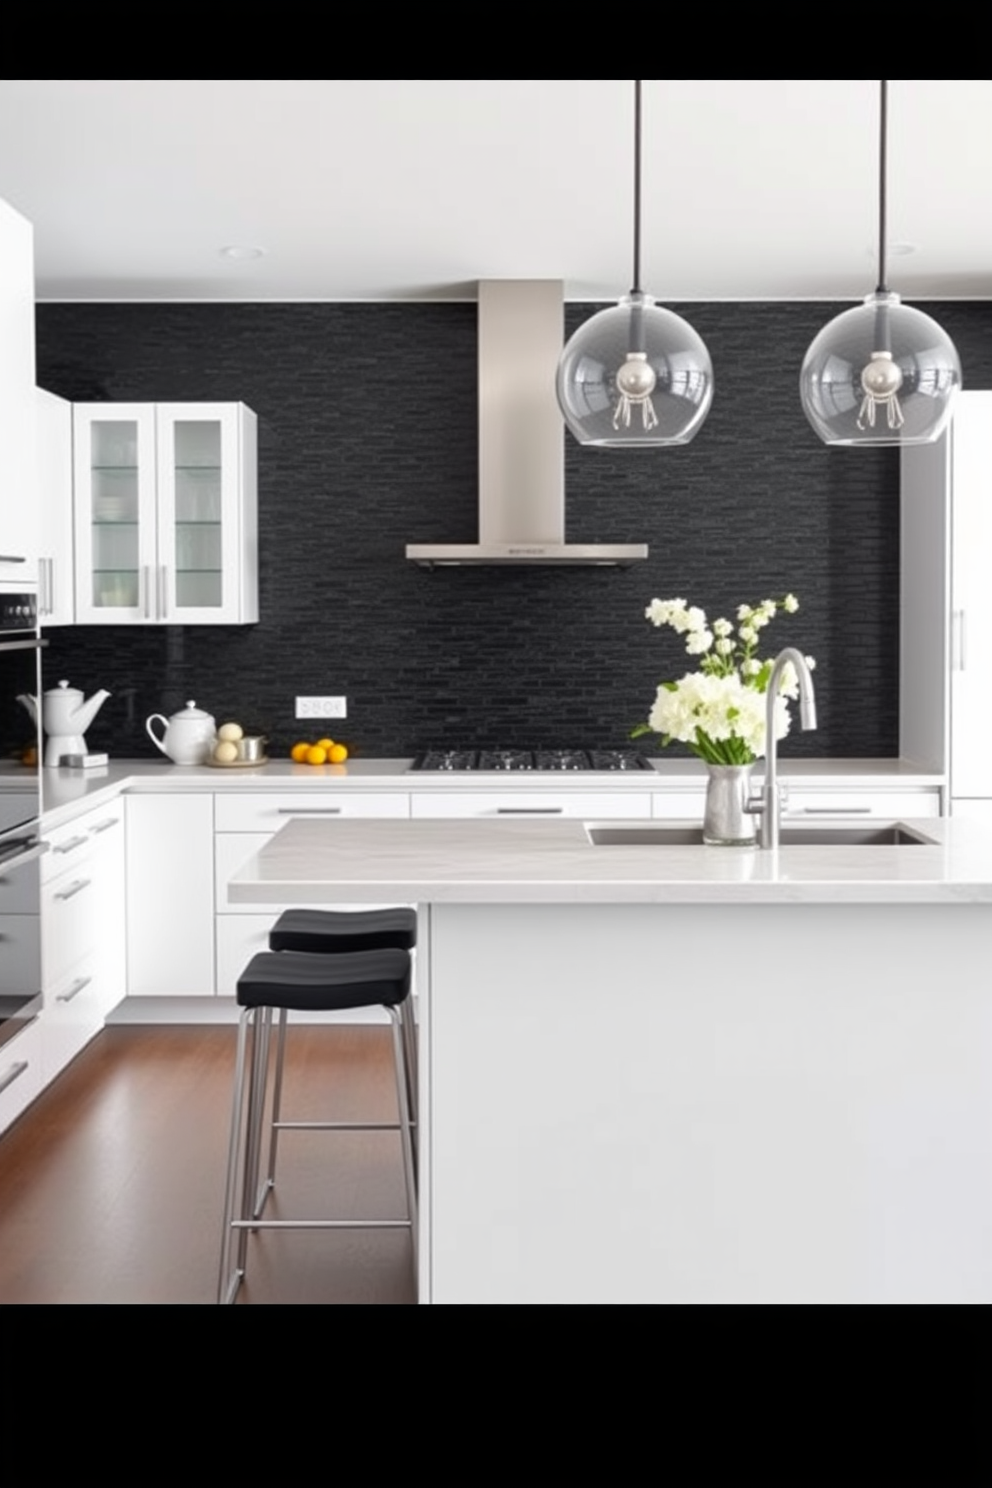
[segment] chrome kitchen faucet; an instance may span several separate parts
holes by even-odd
[[[780,839],[780,824],[782,797],[777,777],[777,741],[774,725],[775,702],[778,696],[781,675],[786,665],[791,662],[797,673],[800,696],[800,719],[803,730],[814,730],[817,725],[815,695],[811,672],[804,656],[795,647],[787,647],[777,655],[769,677],[766,694],[766,765],[763,790],[748,801],[747,811],[760,815],[760,845],[764,848],[778,848]]]

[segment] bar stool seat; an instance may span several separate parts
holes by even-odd
[[[408,1027],[412,968],[409,950],[394,947],[327,954],[288,951],[262,951],[251,958],[238,979],[236,999],[242,1010],[239,1022],[218,1293],[219,1302],[232,1302],[245,1272],[249,1232],[266,1228],[332,1229],[407,1228],[411,1232],[415,1273],[417,1264],[417,1158],[410,1104],[411,1076],[406,1055],[411,1043]],[[295,1122],[281,1120],[282,1057],[288,1012],[342,1011],[382,1006],[391,1018],[399,1122]],[[386,1220],[298,1218],[266,1220],[261,1215],[274,1182],[277,1133],[286,1129],[339,1131],[396,1130],[400,1133],[408,1211],[406,1217]],[[280,1050],[271,1102],[269,1166],[267,1178],[259,1185],[262,1132],[269,1100],[271,1027],[274,1010],[280,1013]],[[251,1064],[246,1077],[251,1026]]]
[[[281,914],[269,934],[269,950],[339,954],[345,951],[360,951],[393,948],[411,950],[416,946],[417,930],[416,910],[408,907],[389,907],[375,910],[338,911],[318,909],[291,908]]]
[[[282,912],[269,932],[270,951],[286,951],[337,955],[341,953],[393,948],[412,952],[417,942],[417,913],[406,905],[370,910],[336,910],[291,908]],[[419,1092],[418,1055],[413,1011],[401,1020],[406,1044],[406,1068],[408,1080],[408,1096],[415,1146],[419,1136]],[[281,1069],[285,1043],[286,1013],[280,1015],[277,1057],[276,1085],[281,1086]]]

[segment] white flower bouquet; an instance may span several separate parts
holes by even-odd
[[[766,690],[775,659],[757,656],[760,634],[780,610],[793,614],[800,607],[794,595],[788,594],[779,599],[767,599],[754,606],[743,604],[737,609],[737,628],[726,618],[709,623],[704,611],[679,599],[653,601],[644,614],[656,627],[668,626],[686,637],[685,652],[702,658],[698,671],[685,674],[680,680],[661,683],[648,720],[632,730],[632,738],[651,733],[659,735],[664,748],[674,741],[682,742],[701,759],[713,765],[748,765],[766,754]],[[782,669],[780,691],[774,705],[775,734],[782,739],[790,728],[789,701],[798,697],[798,679],[791,663]],[[815,664],[812,658],[805,658],[811,670]]]

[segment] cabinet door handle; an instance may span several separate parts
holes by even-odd
[[[92,880],[78,880],[63,891],[57,892],[54,896],[55,899],[61,901],[67,901],[92,884]]]
[[[158,617],[163,620],[167,618],[168,611],[167,598],[167,569],[165,565],[161,565],[158,570],[157,593]]]
[[[28,1061],[19,1061],[13,1065],[3,1077],[0,1077],[0,1094],[6,1090],[28,1069],[29,1065]]]
[[[796,815],[819,816],[839,816],[872,815],[872,810],[870,806],[842,807],[804,807],[792,814]]]
[[[325,816],[338,815],[342,814],[342,807],[329,807],[323,808],[311,807],[309,808],[277,808],[277,814],[293,816],[312,815]]]
[[[53,851],[58,854],[66,854],[87,843],[88,838],[84,836],[80,836],[71,839],[67,842],[55,846]]]
[[[90,830],[93,835],[99,834],[111,828],[120,824],[120,818],[110,818],[103,822],[93,826]]]
[[[966,667],[966,612],[962,609],[953,611],[952,620],[951,645],[951,669],[957,671],[964,671]]]
[[[92,982],[92,976],[86,976],[78,979],[66,993],[58,995],[55,1000],[61,1003],[69,1003]]]
[[[4,563],[21,564],[27,561],[25,556],[0,554],[0,563]]]
[[[497,807],[496,815],[518,815],[522,816],[541,815],[558,815],[563,814],[564,808],[560,807],[529,808],[525,807]]]
[[[150,570],[148,566],[143,566],[140,571],[140,587],[139,606],[145,619],[150,618]]]

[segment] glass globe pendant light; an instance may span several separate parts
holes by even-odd
[[[556,382],[559,405],[567,425],[580,444],[604,447],[654,447],[689,443],[707,417],[713,394],[712,365],[704,342],[685,320],[658,305],[640,288],[641,228],[642,80],[635,80],[635,147],[633,288],[617,305],[592,315],[567,342],[560,358]]]
[[[879,280],[876,290],[859,306],[841,313],[821,330],[808,349],[800,375],[801,404],[810,423],[824,443],[835,445],[904,445],[930,443],[939,438],[950,416],[954,397],[962,382],[958,353],[948,335],[931,317],[907,305],[886,285],[886,198],[888,82],[881,79],[879,175]]]

